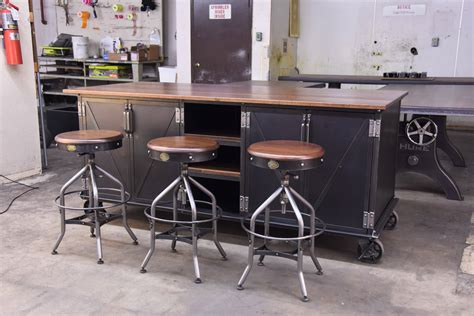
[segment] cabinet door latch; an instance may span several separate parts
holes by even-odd
[[[242,111],[241,114],[241,128],[250,128],[250,112],[246,112]]]
[[[123,114],[123,119],[124,131],[127,135],[128,136],[133,133],[133,114],[132,105],[130,104],[126,104]]]
[[[242,212],[248,213],[249,201],[249,197],[247,196],[242,196],[241,194],[239,202],[239,211]]]

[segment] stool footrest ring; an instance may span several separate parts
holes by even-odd
[[[263,235],[250,230],[245,224],[245,221],[249,221],[252,214],[250,214],[245,217],[241,217],[241,226],[247,233],[263,239],[271,240],[284,241],[296,241],[309,239],[320,235],[325,232],[326,228],[326,223],[317,217],[315,217],[315,222],[320,223],[323,227],[320,229],[314,229],[317,231],[313,234],[310,234],[299,237],[276,237],[268,235]],[[277,210],[276,210],[271,210],[270,213],[282,212]],[[310,217],[310,215],[305,213],[300,214],[304,216]],[[286,210],[286,212],[295,213],[290,210]]]
[[[129,193],[125,191],[125,199],[119,202],[111,202],[109,206],[86,207],[74,207],[70,206],[62,205],[58,202],[61,196],[60,195],[55,198],[54,203],[54,204],[60,208],[71,210],[82,211],[87,211],[104,210],[120,206],[127,203],[130,199],[130,193]],[[116,192],[121,193],[121,189],[111,188],[97,188],[99,193]],[[73,194],[81,193],[85,190],[75,190],[73,191],[65,192],[63,196],[67,196]]]

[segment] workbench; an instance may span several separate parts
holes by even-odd
[[[382,256],[383,248],[378,237],[392,217],[397,200],[394,195],[396,166],[397,139],[400,103],[406,92],[394,91],[372,91],[308,89],[306,84],[288,85],[252,82],[215,85],[140,82],[69,89],[64,92],[79,96],[79,120],[81,129],[110,129],[122,131],[126,136],[121,149],[97,154],[96,162],[121,180],[131,194],[130,204],[149,206],[153,198],[179,174],[179,167],[154,161],[148,157],[146,144],[152,138],[176,135],[204,135],[215,139],[221,144],[217,160],[189,165],[189,172],[216,195],[217,201],[223,211],[223,220],[239,220],[258,206],[280,182],[279,176],[273,170],[258,168],[250,164],[246,148],[251,144],[262,140],[281,139],[306,141],[322,145],[326,151],[323,165],[317,169],[293,174],[292,186],[314,205],[318,216],[326,222],[328,232],[359,237],[358,259],[376,261]],[[272,222],[273,226],[292,228],[296,223],[283,213]],[[110,195],[101,195],[102,201],[115,201],[117,197]],[[159,206],[166,211],[170,205],[166,202]],[[99,185],[110,186],[101,178]],[[203,205],[201,212],[210,212]],[[274,204],[271,208],[278,209],[280,205]]]
[[[291,76],[280,76],[279,80],[293,84],[297,82],[309,84],[314,83],[327,83],[329,88],[340,89],[342,84],[354,84],[385,85],[381,90],[401,90],[410,92],[403,100],[401,106],[401,113],[405,114],[400,123],[399,138],[399,172],[410,172],[422,174],[430,178],[439,184],[445,193],[447,198],[453,200],[464,200],[461,191],[454,180],[442,166],[438,158],[437,149],[444,151],[450,158],[456,167],[466,167],[462,154],[450,140],[448,136],[446,124],[447,116],[474,116],[474,77],[438,77],[416,78],[392,78],[376,76],[305,74]],[[418,121],[428,125],[430,129],[429,133],[436,131],[433,138],[426,134],[420,137],[414,130],[423,131],[423,126],[417,127]],[[406,127],[411,124],[413,135],[408,135]]]

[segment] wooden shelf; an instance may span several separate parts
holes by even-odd
[[[241,142],[241,141],[240,137],[233,136],[219,135],[198,134],[192,133],[185,133],[186,136],[198,136],[211,138],[215,140],[221,145],[228,146],[232,146],[239,147]]]
[[[211,162],[207,162],[205,163],[201,163],[193,164],[188,167],[191,175],[200,176],[206,176],[210,178],[215,178],[225,180],[236,181],[240,181],[240,170],[234,166],[227,165],[219,163],[220,164],[214,164]]]

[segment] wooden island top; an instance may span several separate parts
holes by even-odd
[[[367,110],[384,110],[400,101],[408,93],[404,91],[356,90],[322,89],[306,88],[302,86],[275,84],[263,84],[256,82],[248,82],[248,84],[238,84],[234,83],[213,85],[203,84],[169,83],[140,82],[136,83],[128,83],[65,89],[64,93],[79,95],[87,97],[103,97],[147,99],[187,101],[196,101],[270,105],[339,108]]]

